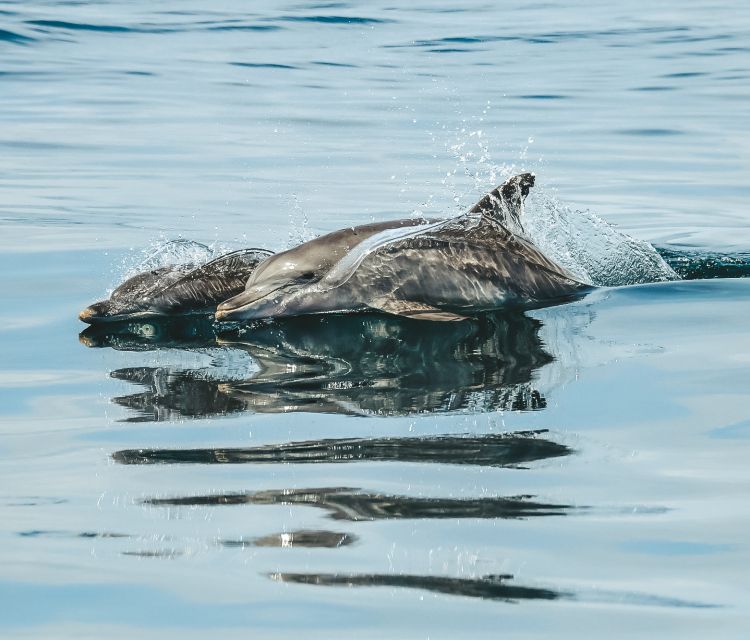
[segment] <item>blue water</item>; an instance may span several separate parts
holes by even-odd
[[[746,637],[748,625],[750,394],[750,281],[748,276],[750,168],[750,7],[738,2],[495,5],[422,2],[406,4],[327,2],[286,4],[95,2],[0,2],[0,514],[0,634],[4,637],[394,637]],[[412,214],[446,215],[465,210],[512,169],[537,173],[536,201],[593,213],[659,248],[679,273],[693,280],[599,289],[579,301],[522,315],[490,315],[469,330],[461,323],[428,327],[381,317],[294,321],[243,336],[216,337],[208,324],[131,325],[84,335],[76,314],[167,240],[180,237],[218,247],[259,246],[276,250],[337,227]]]

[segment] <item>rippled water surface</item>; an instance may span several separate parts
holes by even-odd
[[[0,2],[0,435],[0,634],[4,637],[395,637],[747,637],[749,606],[750,308],[750,117],[750,12],[744,3],[517,4],[416,2],[407,4],[58,2]],[[590,263],[614,283],[641,267],[613,249],[596,215],[654,246],[683,280],[598,289],[574,302],[527,313],[490,313],[468,323],[430,323],[373,315],[295,319],[219,334],[209,320],[127,323],[85,330],[76,314],[140,265],[158,264],[167,239],[187,238],[180,251],[199,261],[236,246],[278,249],[336,228],[420,212],[429,216],[457,214],[515,170],[534,170],[538,182],[528,208],[535,237],[560,259],[578,260],[591,246],[609,261]]]

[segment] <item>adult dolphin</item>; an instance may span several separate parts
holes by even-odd
[[[571,273],[545,256],[523,233],[522,220],[524,201],[534,182],[534,174],[524,173],[513,177],[486,195],[466,214],[447,220],[408,219],[353,227],[322,236],[265,260],[249,278],[245,291],[218,305],[216,320],[246,320],[323,313],[373,310],[409,317],[433,320],[461,320],[478,312],[508,306],[527,307],[566,299],[588,287]]]

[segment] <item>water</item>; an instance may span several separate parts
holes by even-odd
[[[748,409],[750,280],[748,219],[750,9],[739,3],[688,2],[671,8],[635,1],[613,7],[416,2],[405,6],[327,2],[238,7],[236,3],[185,3],[170,7],[134,2],[0,3],[0,294],[0,447],[0,636],[11,637],[305,637],[563,636],[745,637],[748,624]],[[682,280],[596,290],[582,300],[521,315],[492,314],[473,324],[426,325],[382,317],[302,319],[216,337],[210,323],[147,323],[84,331],[76,313],[145,261],[201,262],[236,246],[281,247],[344,226],[419,213],[432,216],[458,214],[514,169],[537,174],[528,223],[542,245],[602,278],[625,277],[624,260],[643,245],[612,244],[597,215],[631,237],[653,243]],[[627,262],[628,270],[661,264],[651,258]],[[629,249],[601,262],[602,246]]]

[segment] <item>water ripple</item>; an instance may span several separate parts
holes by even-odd
[[[364,25],[385,24],[394,22],[393,20],[380,18],[359,17],[355,16],[325,15],[314,15],[312,16],[285,16],[272,19],[284,22],[316,23],[321,24],[346,25]]]
[[[22,34],[4,29],[0,29],[0,41],[10,42],[17,44],[26,44],[34,41],[35,39],[31,37],[23,35]]]
[[[25,23],[31,25],[38,27],[43,27],[76,31],[91,31],[113,33],[127,33],[140,32],[161,33],[167,31],[163,29],[145,29],[133,27],[127,27],[119,25],[112,25],[85,23],[80,23],[56,20],[29,20]]]
[[[255,68],[278,69],[296,69],[299,68],[291,65],[276,63],[263,63],[241,62],[230,62],[229,64],[233,66],[249,68]]]

